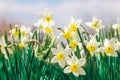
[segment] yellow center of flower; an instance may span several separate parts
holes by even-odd
[[[63,38],[64,37],[67,39],[71,38],[70,37],[70,32],[64,32],[63,34]]]
[[[87,46],[87,49],[91,52],[95,51],[96,47],[94,46],[96,45],[90,44]]]
[[[47,26],[46,28],[45,26],[45,33],[49,33],[53,31],[52,30],[51,28]]]
[[[77,44],[76,41],[72,41],[69,43],[70,47],[76,47]]]
[[[49,22],[53,19],[52,18],[51,16],[45,16],[45,21]]]
[[[112,53],[113,51],[113,47],[110,45],[109,45],[105,47],[105,52],[108,53]]]
[[[19,43],[19,47],[22,48],[24,47],[24,44],[23,43]]]
[[[58,60],[62,60],[64,58],[64,54],[62,52],[58,52],[56,56]]]
[[[17,36],[19,33],[20,32],[16,29],[12,29],[14,30],[12,32],[14,36]]]
[[[21,36],[25,36],[25,31],[22,31],[21,34]]]
[[[70,30],[72,31],[76,31],[77,28],[75,24],[70,24]]]
[[[98,29],[98,21],[92,23],[92,27],[96,29],[97,27]]]
[[[74,72],[78,71],[78,65],[74,63],[70,65],[70,69],[73,73]]]

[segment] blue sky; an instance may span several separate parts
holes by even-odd
[[[29,25],[27,26],[34,24],[39,18],[39,17],[38,13],[43,11],[46,7],[47,8],[51,9],[54,13],[54,18],[56,21],[56,25],[64,27],[62,26],[66,25],[69,20],[70,16],[72,16],[76,18],[74,19],[79,19],[81,18],[84,24],[84,21],[90,21],[93,16],[96,16],[104,21],[104,24],[108,23],[115,22],[118,17],[120,17],[120,0],[0,0],[0,19],[5,18],[11,23],[13,21],[20,22],[22,24]]]

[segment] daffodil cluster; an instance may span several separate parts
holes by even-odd
[[[60,80],[63,78],[54,78],[56,76],[63,76],[68,79],[66,80],[103,80],[101,79],[107,80],[105,79],[114,80],[119,80],[120,78],[120,25],[120,20],[115,24],[111,25],[110,29],[108,32],[104,30],[106,29],[101,20],[96,18],[97,17],[93,17],[92,21],[85,22],[85,26],[82,22],[81,19],[77,20],[72,17],[70,17],[70,21],[64,26],[66,27],[57,27],[53,18],[53,14],[54,13],[47,9],[42,13],[40,13],[40,18],[34,25],[35,29],[33,31],[31,27],[27,27],[23,25],[15,25],[14,28],[11,24],[10,27],[10,36],[7,36],[6,31],[4,35],[0,35],[0,51],[1,55],[5,58],[6,64],[2,59],[3,63],[0,63],[0,70],[3,69],[1,66],[8,65],[11,73],[17,74],[18,73],[14,73],[14,67],[16,68],[15,72],[20,71],[19,76],[24,76],[26,75],[21,75],[22,71],[22,70],[19,71],[18,66],[22,65],[23,70],[24,69],[23,73],[28,75],[30,70],[31,79],[49,80]],[[52,73],[49,70],[57,71],[58,68],[58,72],[51,74],[53,78],[49,79],[44,76],[43,78],[43,74],[44,72],[44,75],[50,74],[48,72]],[[93,35],[92,35],[87,31],[87,27],[89,27],[96,31],[97,32]],[[45,61],[45,68],[43,64],[44,63],[38,63],[42,61]],[[56,68],[52,69],[51,65],[55,67]],[[43,67],[40,71],[40,66]],[[25,77],[24,77],[24,79],[30,79]],[[50,65],[51,66],[47,67],[49,63]],[[41,71],[40,75],[38,73]],[[60,33],[56,32],[59,31]],[[28,70],[27,68],[28,65]],[[39,72],[36,71],[38,70]],[[42,76],[41,78],[39,77]]]

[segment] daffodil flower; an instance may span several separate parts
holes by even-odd
[[[25,27],[23,24],[20,28],[21,36],[22,38],[27,37],[31,34],[31,31],[30,33],[31,29],[30,27]]]
[[[119,49],[119,44],[116,44],[115,42],[115,38],[113,38],[109,40],[107,39],[105,39],[104,44],[104,45],[103,49],[107,56],[110,56],[117,57],[118,55],[116,51]]]
[[[85,75],[86,73],[82,67],[83,66],[85,65],[86,61],[86,60],[87,59],[83,58],[78,59],[74,54],[71,59],[67,60],[67,62],[68,66],[66,68],[65,66],[64,73],[71,73],[71,72],[76,76],[78,77],[80,75]]]
[[[94,29],[95,29],[98,33],[100,29],[104,28],[104,25],[103,25],[101,20],[100,20],[95,17],[93,17],[92,20],[92,22],[86,22],[86,25]]]
[[[40,13],[40,17],[42,18],[39,20],[45,24],[50,25],[55,25],[55,23],[53,19],[53,11],[52,13],[49,9],[45,9],[43,13]]]
[[[85,41],[86,46],[92,57],[93,56],[95,55],[93,54],[100,52],[101,48],[101,46],[100,48],[101,43],[96,41],[95,37],[92,37],[90,41],[88,42],[89,41]]]
[[[76,51],[76,46],[78,46],[81,50],[81,43],[78,41],[74,39],[75,40],[70,40],[69,43],[70,48],[74,51]]]
[[[61,35],[66,39],[70,39],[71,37],[71,33],[67,27],[65,25],[65,29],[63,30]]]
[[[0,39],[0,50],[4,55],[5,59],[9,59],[8,58],[7,52],[8,54],[13,54],[13,53],[12,49],[7,47],[7,45],[4,40],[4,39],[3,35]],[[7,48],[7,51],[6,50]]]
[[[13,27],[13,29],[8,32],[10,32],[12,36],[17,37],[18,37],[19,33],[19,26],[17,25],[16,24],[14,29]]]
[[[118,19],[116,24],[112,25],[112,28],[116,30],[118,30],[118,31],[120,35],[120,19]]]
[[[78,20],[74,21],[76,20],[72,17],[70,18],[70,22],[68,26],[68,27],[70,30],[70,31],[74,32],[78,29],[76,28],[81,28],[80,24],[81,26],[81,20]]]
[[[39,21],[35,23],[34,26],[38,28],[39,28],[40,31],[42,31],[44,26],[44,23],[39,20],[37,20]]]
[[[56,50],[56,48],[52,48],[51,50],[54,56],[51,60],[52,63],[58,63],[63,69],[65,66],[65,65],[68,55],[72,54],[71,53],[71,49],[68,47],[67,46],[64,50],[59,44]]]

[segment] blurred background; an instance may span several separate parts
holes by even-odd
[[[85,21],[91,21],[92,17],[94,16],[98,17],[98,18],[103,20],[103,24],[107,26],[105,27],[108,28],[111,23],[115,23],[118,17],[119,19],[120,15],[120,0],[0,0],[0,32],[1,34],[4,30],[5,29],[9,29],[9,24],[17,24],[24,25],[30,27],[32,27],[34,23],[38,21],[39,17],[40,18],[38,13],[44,11],[45,8],[48,8],[54,12],[54,20],[56,21],[56,25],[61,26],[59,27],[64,27],[68,22],[70,18],[70,16],[72,16],[76,19],[82,19],[82,21],[83,25]]]

